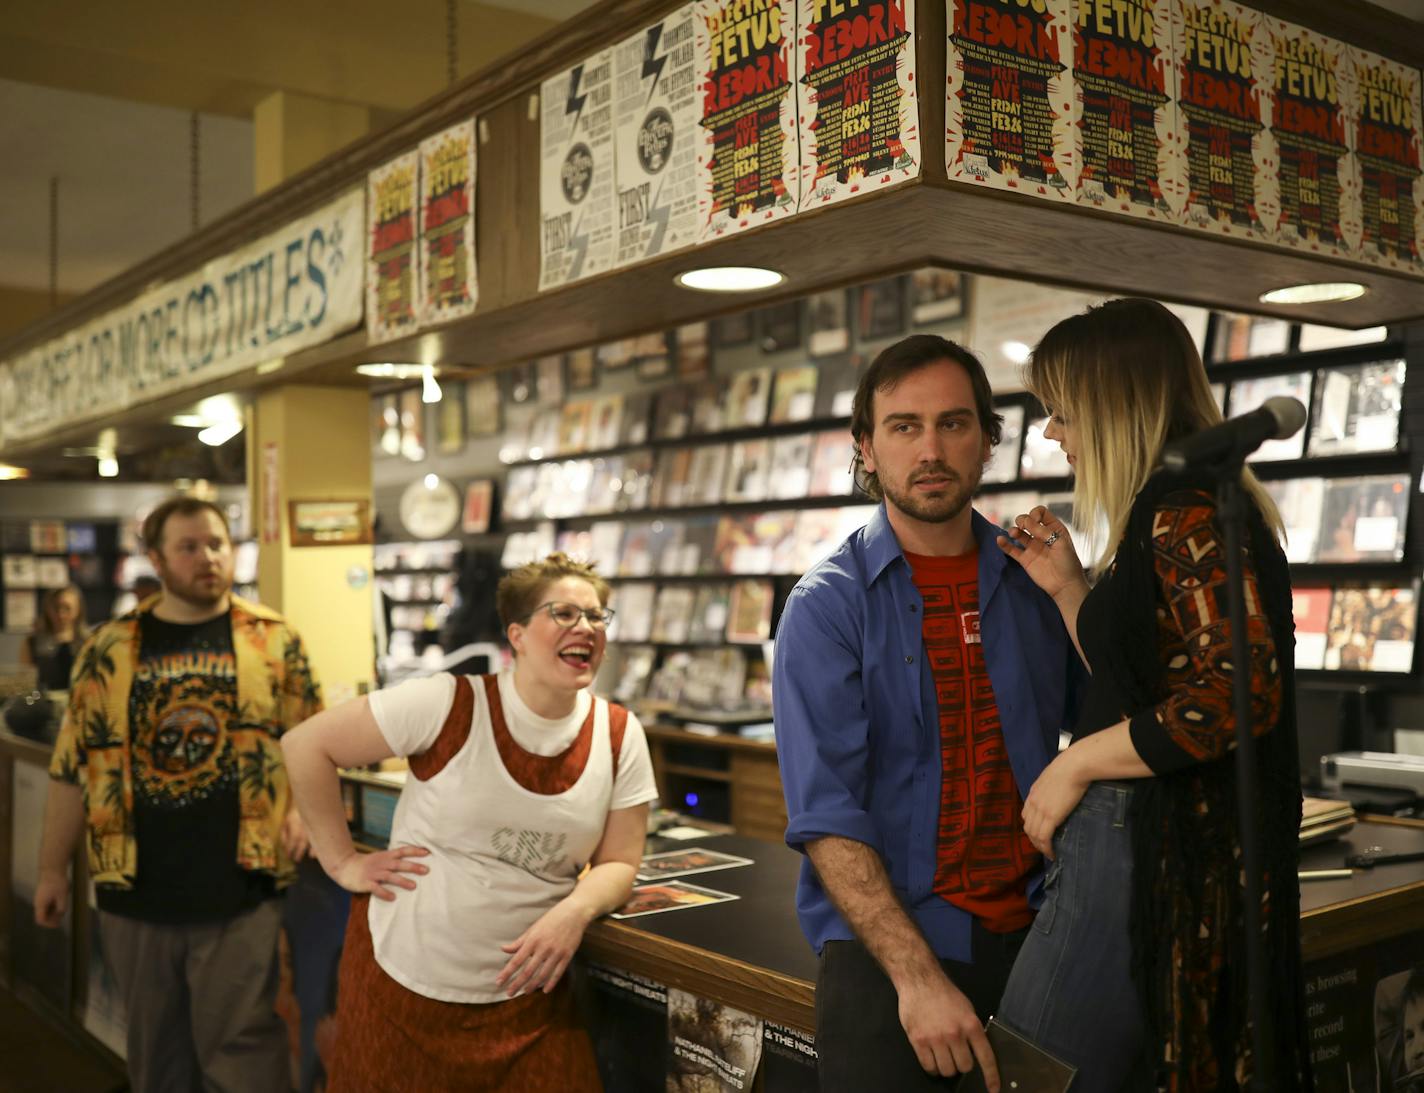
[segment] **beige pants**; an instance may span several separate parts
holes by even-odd
[[[279,979],[278,937],[283,902],[272,898],[251,911],[221,922],[192,925],[158,925],[107,913],[100,914],[100,929],[106,959],[126,1005],[128,1069],[133,1093],[272,1093],[291,1089],[290,1058],[285,1027],[273,1010]]]

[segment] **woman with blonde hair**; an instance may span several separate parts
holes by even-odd
[[[76,585],[70,584],[60,588],[47,590],[42,600],[41,610],[35,621],[33,634],[27,637],[21,648],[20,660],[23,665],[37,668],[38,687],[43,690],[67,690],[75,655],[89,635],[82,592]]]
[[[322,866],[353,898],[338,983],[337,1039],[329,1091],[418,1089],[595,1091],[601,1088],[590,1041],[575,1019],[565,973],[589,923],[628,899],[644,843],[648,804],[656,795],[644,732],[633,714],[588,692],[605,652],[609,586],[587,566],[556,553],[510,572],[497,585],[496,605],[514,656],[513,668],[482,677],[441,675],[406,682],[317,715],[282,739],[295,796]],[[388,850],[361,854],[352,845],[341,800],[338,767],[366,765],[391,756],[408,757],[411,770],[396,811]]]
[[[1247,978],[1244,877],[1237,805],[1232,633],[1228,615],[1227,561],[1213,478],[1198,472],[1172,476],[1160,468],[1164,446],[1222,421],[1197,350],[1180,319],[1154,300],[1121,298],[1053,326],[1033,352],[1028,385],[1052,413],[1046,435],[1060,443],[1075,471],[1074,523],[1081,528],[1107,526],[1106,546],[1091,588],[1065,525],[1042,506],[1020,517],[998,545],[1055,599],[1093,677],[1071,744],[1043,771],[1024,803],[1026,834],[1051,861],[1044,904],[1016,962],[997,1016],[1002,1022],[1080,1067],[1074,1093],[1127,1090],[1227,1090],[1245,1087],[1255,1071]],[[1311,1087],[1302,1010],[1296,866],[1301,805],[1294,704],[1291,596],[1279,514],[1254,475],[1240,473],[1248,530],[1243,547],[1251,720],[1256,751],[1255,822],[1263,852],[1262,942],[1266,953],[1273,1091]]]

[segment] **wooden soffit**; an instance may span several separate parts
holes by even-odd
[[[1098,291],[1147,295],[1170,301],[1358,328],[1424,319],[1424,280],[1362,264],[1332,260],[948,181],[944,166],[945,6],[924,0],[917,5],[917,42],[924,158],[922,174],[907,183],[790,217],[777,223],[539,294],[539,114],[534,101],[540,81],[681,5],[667,0],[607,0],[520,51],[425,103],[390,128],[351,145],[0,344],[0,360],[12,358],[329,202],[365,180],[368,170],[416,147],[421,138],[474,115],[482,121],[476,200],[479,306],[471,317],[403,339],[369,347],[363,329],[293,355],[259,375],[255,368],[117,416],[120,423],[155,419],[207,394],[294,382],[364,384],[353,365],[373,361],[417,361],[485,371],[535,356],[668,327],[915,267],[933,265]],[[1257,2],[1251,6],[1423,69],[1424,37],[1418,24],[1365,4]],[[691,267],[725,264],[770,265],[788,277],[777,290],[728,298],[681,289],[672,278]],[[1277,308],[1257,302],[1260,293],[1289,283],[1359,280],[1369,291],[1350,303]],[[75,422],[6,449],[7,459],[80,442],[95,431],[95,422]]]

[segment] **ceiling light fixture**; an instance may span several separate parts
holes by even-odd
[[[1366,286],[1355,282],[1323,282],[1292,285],[1271,290],[1260,294],[1259,299],[1262,303],[1298,305],[1352,300],[1363,296],[1367,290]]]
[[[402,380],[423,378],[426,368],[431,366],[414,363],[388,363],[369,363],[356,366],[356,373],[373,378]]]
[[[210,424],[209,420],[202,415],[194,414],[181,414],[170,417],[170,423],[175,426],[200,429],[205,428]]]
[[[431,365],[425,365],[422,372],[422,403],[431,404],[440,402],[442,398],[442,390],[435,377],[435,370]]]
[[[30,473],[28,469],[18,466],[0,463],[0,481],[23,479],[29,477]]]
[[[1005,358],[1015,365],[1022,365],[1027,364],[1031,356],[1031,348],[1026,344],[1020,341],[1007,341],[1001,344],[1001,350]]]
[[[107,478],[112,478],[117,477],[119,470],[117,458],[113,456],[107,456],[105,457],[100,457],[97,462],[97,472],[100,477]]]
[[[758,291],[774,287],[786,281],[785,275],[777,271],[759,267],[726,266],[694,269],[683,272],[675,277],[675,283],[682,287],[701,291],[730,293]]]
[[[439,477],[433,473],[427,473],[423,479],[423,484],[427,490],[433,490],[437,488],[439,484]]]
[[[209,426],[198,433],[198,440],[204,444],[215,447],[221,446],[241,432],[243,427],[241,420],[227,420]]]

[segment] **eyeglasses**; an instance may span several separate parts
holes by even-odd
[[[580,618],[585,619],[593,630],[604,630],[615,615],[614,610],[607,608],[596,608],[584,609],[570,603],[554,601],[540,605],[533,610],[528,617],[532,620],[533,616],[541,611],[546,611],[561,628],[570,629],[577,625]]]

